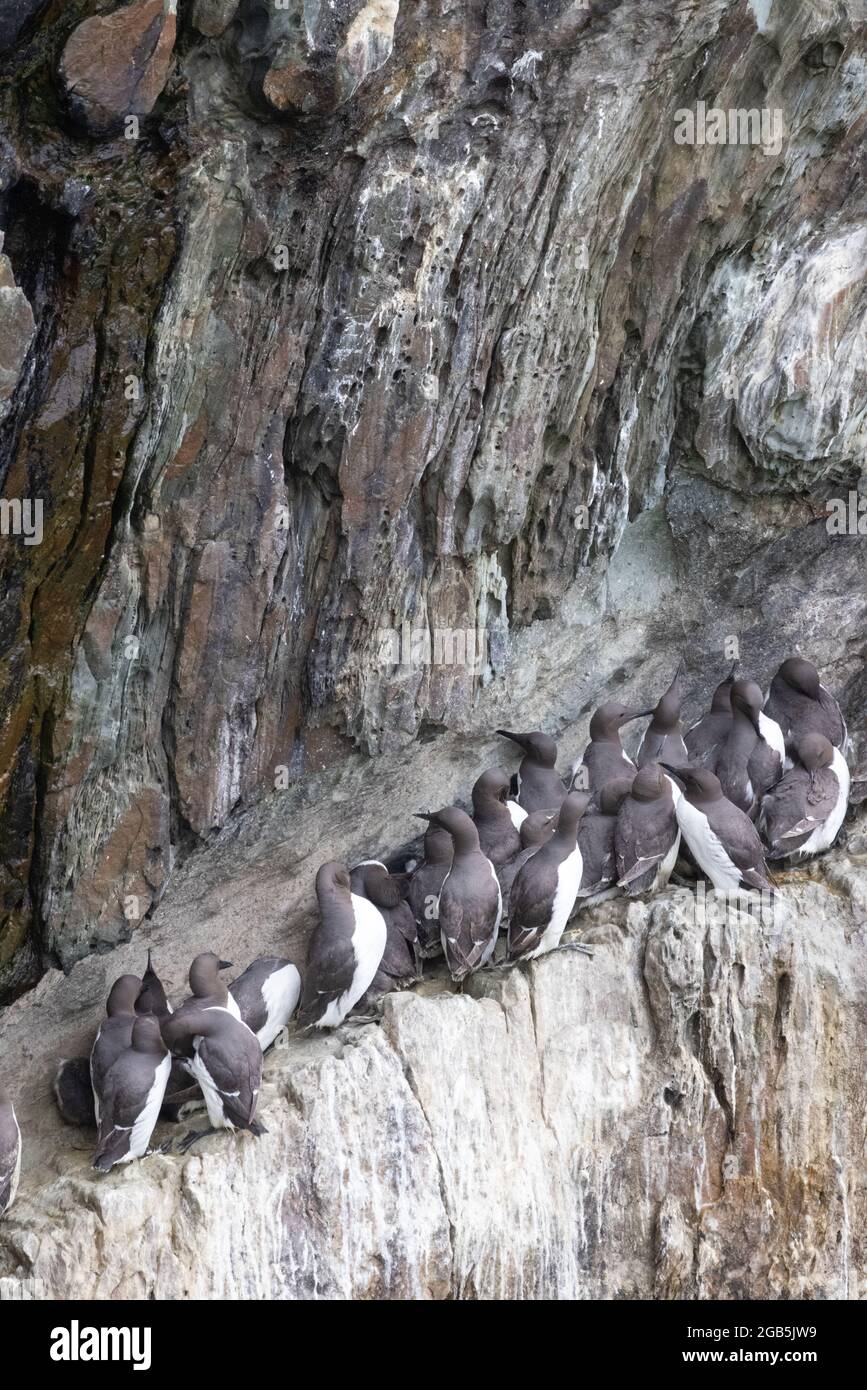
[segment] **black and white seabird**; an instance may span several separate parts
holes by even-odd
[[[521,847],[518,853],[496,870],[505,912],[516,875],[531,856],[544,844],[549,840],[555,831],[558,813],[557,808],[529,813],[521,824],[520,835]]]
[[[683,761],[688,761],[695,765],[705,766],[713,771],[720,748],[728,736],[732,723],[731,692],[735,677],[737,663],[733,663],[730,673],[716,688],[712,698],[710,710],[688,729],[683,739],[689,759],[664,760],[678,765]]]
[[[589,728],[590,740],[581,759],[573,767],[573,786],[577,789],[598,792],[609,782],[636,773],[635,763],[624,753],[620,738],[620,729],[633,720],[653,713],[650,709],[639,710],[629,709],[617,703],[607,702],[594,711]],[[582,767],[584,771],[583,779],[578,775]]]
[[[772,681],[764,707],[765,714],[780,726],[788,750],[793,750],[796,744],[808,733],[820,733],[846,754],[847,736],[846,724],[837,700],[821,683],[817,669],[812,663],[801,657],[792,657],[782,663]]]
[[[617,868],[615,846],[615,833],[618,813],[625,798],[629,793],[634,778],[626,777],[609,782],[593,798],[578,825],[578,845],[582,855],[582,879],[578,894],[582,905],[592,906],[617,894]]]
[[[559,810],[556,831],[520,869],[513,883],[509,901],[508,958],[512,960],[536,958],[557,948],[575,904],[582,875],[582,858],[577,842],[578,825],[589,800],[588,796],[572,793],[565,798]]]
[[[159,1019],[152,1015],[142,1015],[134,1019],[130,1045],[119,1054],[103,1077],[97,1097],[99,1118],[97,1146],[93,1166],[106,1173],[112,1166],[145,1156],[158,1118],[171,1068],[171,1058],[161,1036]]]
[[[689,765],[666,770],[683,782],[684,794],[677,800],[676,813],[683,837],[701,869],[717,890],[734,891],[741,888],[773,891],[760,837],[749,816],[724,796],[718,777],[707,769]]]
[[[528,812],[550,808],[558,809],[568,791],[556,770],[557,745],[554,739],[540,731],[518,733],[497,729],[498,734],[509,739],[525,751],[517,773],[518,789],[517,800],[519,805]]]
[[[182,1003],[180,1008],[205,1008],[213,1006],[225,1008],[238,1019],[241,1019],[240,1007],[224,981],[220,977],[220,972],[232,968],[232,962],[221,960],[214,952],[202,952],[195,957],[191,964],[188,977],[191,994]]]
[[[687,761],[687,752],[684,740],[681,712],[684,695],[681,663],[671,682],[654,709],[650,724],[645,732],[635,760],[639,769],[649,763],[662,761],[679,764]]]
[[[241,1019],[255,1033],[264,1054],[294,1014],[300,996],[301,978],[297,967],[285,958],[273,957],[259,957],[229,986],[229,993],[238,1005]]]
[[[620,806],[615,829],[615,849],[618,884],[630,897],[659,890],[666,886],[677,859],[681,835],[674,805],[680,794],[679,789],[675,798],[671,780],[657,763],[649,763],[639,770]]]
[[[453,861],[439,896],[438,917],[444,954],[453,980],[460,983],[471,973],[488,963],[494,952],[503,909],[501,892],[494,866],[480,850],[478,832],[471,818],[457,807],[447,807],[430,816],[430,820],[448,831],[453,841]]]
[[[821,733],[809,733],[800,740],[795,751],[794,765],[764,797],[757,825],[769,847],[768,858],[773,861],[790,857],[803,859],[828,849],[834,842],[846,813],[850,782],[849,769],[840,751]]]
[[[453,849],[451,836],[442,828],[429,822],[424,837],[424,859],[412,873],[407,888],[407,900],[413,913],[417,928],[419,954],[424,960],[443,954],[437,912],[439,894],[452,862]]]
[[[182,1153],[199,1139],[220,1129],[244,1129],[258,1137],[268,1131],[255,1119],[263,1066],[263,1053],[257,1037],[247,1025],[224,1007],[216,1005],[198,1006],[190,1004],[162,1021],[162,1037],[175,1056],[183,1058],[190,1072],[198,1082],[204,1097],[211,1129],[191,1132],[180,1145]]]
[[[110,1068],[120,1055],[131,1046],[132,1028],[136,1020],[135,1005],[143,982],[138,976],[129,974],[119,977],[113,984],[106,1003],[106,1017],[100,1024],[90,1055],[90,1073],[94,1102],[95,1122],[100,1123],[100,1097],[104,1088],[104,1080]]]
[[[366,994],[366,1002],[373,1004],[378,996],[390,991],[407,987],[421,980],[421,960],[418,950],[418,930],[411,907],[403,895],[405,885],[399,876],[391,875],[385,865],[378,861],[366,861],[350,870],[350,883],[353,894],[366,899],[378,909],[386,924],[386,945],[376,972]]]
[[[524,808],[508,798],[509,778],[499,769],[489,769],[478,778],[472,789],[473,819],[479,834],[480,849],[496,867],[500,867],[521,850],[520,827],[528,812]]]
[[[755,816],[764,793],[782,776],[785,760],[785,747],[780,727],[762,711],[762,692],[756,682],[749,680],[738,680],[733,683],[731,694],[732,721],[728,736],[718,752],[713,770],[719,778],[724,795],[748,815]]]
[[[12,1102],[6,1090],[0,1084],[0,1216],[10,1209],[16,1195],[20,1177],[22,1144],[20,1131]]]
[[[330,861],[320,867],[316,879],[319,918],[310,939],[298,1018],[299,1027],[333,1028],[339,1026],[369,988],[380,965],[387,943],[387,929],[383,915],[370,901],[351,892],[350,875],[345,866],[336,861]]]
[[[56,1071],[53,1087],[56,1104],[64,1122],[72,1126],[92,1128],[96,1126],[95,1104],[91,1080],[89,1055],[60,1060]]]

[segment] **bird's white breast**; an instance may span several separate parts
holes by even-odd
[[[690,803],[683,795],[677,804],[676,811],[679,825],[697,861],[717,889],[737,889],[740,885],[741,873],[731,859],[723,844],[711,827],[705,814]]]
[[[583,872],[583,862],[580,850],[577,846],[558,867],[557,884],[553,900],[549,922],[537,947],[528,954],[529,958],[536,958],[554,949],[558,946],[575,903]]]
[[[297,1007],[301,986],[301,978],[296,966],[288,964],[267,977],[262,986],[262,995],[266,1010],[266,1021],[257,1035],[263,1053],[289,1020]]]
[[[153,1083],[138,1118],[132,1127],[128,1152],[120,1161],[127,1162],[145,1155],[161,1108],[171,1068],[171,1056],[167,1054],[160,1062],[156,1069]]]

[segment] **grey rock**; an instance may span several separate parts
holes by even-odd
[[[867,858],[835,854],[786,878],[775,918],[756,900],[698,910],[692,893],[670,888],[650,903],[614,901],[578,918],[583,938],[594,942],[594,958],[559,952],[529,966],[473,979],[469,993],[453,995],[441,970],[419,990],[386,996],[382,1026],[346,1029],[328,1038],[291,1037],[267,1058],[260,1111],[268,1136],[218,1136],[187,1156],[156,1155],[102,1180],[89,1170],[88,1135],[71,1144],[43,1086],[47,1030],[62,1037],[94,1017],[106,976],[105,957],[81,961],[67,978],[51,974],[0,1019],[0,1046],[24,1048],[32,1063],[16,1105],[27,1142],[19,1202],[0,1227],[0,1279],[40,1279],[46,1297],[355,1298],[864,1298],[864,1272],[858,1253],[867,1235],[867,1213],[859,1180],[867,1069],[862,1019],[867,996]],[[165,916],[153,924],[177,989],[182,986],[181,964],[201,934],[243,951],[248,928],[236,908],[257,873],[235,882],[237,898],[207,907],[183,944]],[[122,947],[109,961],[121,969],[134,948]],[[158,1142],[180,1131],[161,1125]]]

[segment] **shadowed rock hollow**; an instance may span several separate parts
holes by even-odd
[[[29,1048],[34,1070],[21,1101],[34,1132],[20,1211],[26,1213],[56,1130],[46,1097],[52,1055],[81,1045],[113,975],[142,965],[144,941],[155,940],[176,987],[195,947],[216,944],[239,960],[273,948],[302,959],[318,862],[388,852],[413,837],[413,810],[467,794],[477,772],[505,756],[492,728],[546,726],[574,757],[599,699],[656,697],[684,654],[693,716],[718,679],[728,638],[760,681],[798,646],[840,697],[863,757],[866,537],[828,531],[827,499],[863,497],[865,430],[865,27],[859,0],[622,0],[341,0],[276,8],[262,0],[160,0],[55,6],[28,0],[0,22],[0,480],[3,499],[43,499],[43,543],[0,538],[0,990],[15,1002],[0,1019],[4,1050]],[[380,1135],[393,1132],[419,1156],[411,1231],[394,1240],[394,1264],[355,1276],[352,1252],[324,1253],[315,1220],[343,1200],[336,1169],[326,1199],[298,1154],[300,1120],[254,1149],[232,1140],[210,1161],[155,1159],[98,1187],[62,1153],[36,1225],[85,1181],[90,1211],[117,1201],[120,1251],[140,1198],[168,1291],[193,1277],[182,1255],[174,1273],[180,1191],[254,1174],[276,1201],[276,1161],[288,1184],[281,1214],[236,1202],[251,1250],[273,1241],[272,1292],[573,1292],[708,1294],[852,1293],[858,1186],[851,1134],[864,1062],[837,1061],[829,1029],[856,1029],[859,932],[847,889],[811,888],[819,917],[800,904],[789,945],[750,936],[714,977],[708,944],[682,963],[701,1017],[753,1000],[733,1073],[682,1018],[669,1037],[659,1020],[681,1008],[673,978],[652,965],[656,907],[612,911],[613,959],[548,962],[491,988],[491,999],[398,999],[383,1029],[351,1044],[306,1044],[302,1081],[288,1052],[272,1063],[271,1084],[310,1125],[319,1087],[351,1088],[359,1171],[414,1172]],[[505,1249],[513,1187],[498,1189],[504,1213],[460,1215],[448,1164],[473,1158],[439,1134],[413,1047],[457,1050],[473,1033],[492,1065],[467,1081],[468,1107],[512,1097],[500,1033],[511,1016],[509,1041],[535,1078],[523,1121],[533,1182],[542,1245]],[[781,112],[782,139],[761,144],[676,144],[676,113],[698,105]],[[74,1270],[103,1290],[132,1275],[84,1261],[68,1228],[38,1256],[7,1223],[4,1250],[61,1288]],[[479,661],[387,661],[382,633],[469,631]],[[586,1070],[571,1070],[538,1043],[545,1007],[599,1020]],[[635,1032],[613,1118],[597,1108],[625,1017]],[[772,1041],[778,1000],[821,1046],[816,1054]],[[242,1289],[216,1248],[202,1275],[210,1292]],[[382,1236],[354,1206],[348,1235],[382,1261]],[[803,1110],[817,1057],[826,1059],[819,1119]],[[770,1234],[755,1264],[733,1228]],[[787,951],[802,952],[805,977],[789,972]],[[361,1084],[382,1068],[395,1085]],[[733,1100],[734,1073],[753,1098]]]

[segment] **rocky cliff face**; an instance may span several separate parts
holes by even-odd
[[[172,866],[247,805],[358,750],[376,753],[450,730],[487,731],[497,709],[522,705],[542,663],[558,669],[538,717],[561,729],[614,682],[686,650],[704,672],[732,633],[761,676],[798,639],[852,708],[863,697],[864,587],[859,537],[825,533],[825,498],[855,489],[864,457],[864,17],[856,0],[762,3],[576,0],[342,0],[336,4],[150,0],[76,4],[24,4],[0,30],[5,67],[0,178],[4,256],[0,304],[9,343],[1,361],[3,498],[43,500],[43,543],[4,535],[0,755],[4,847],[0,965],[7,992],[128,936],[159,899]],[[769,114],[761,144],[676,143],[680,114],[700,104]],[[382,637],[406,625],[425,634],[468,632],[478,658],[396,664]],[[666,612],[636,605],[665,548]],[[620,553],[620,581],[605,587],[609,558]]]
[[[789,877],[776,914],[696,907],[692,893],[671,889],[650,903],[608,904],[582,918],[582,935],[596,946],[593,960],[563,952],[514,971],[476,976],[461,996],[436,972],[419,991],[388,996],[383,1023],[275,1048],[266,1065],[262,1112],[269,1134],[210,1138],[185,1157],[158,1154],[102,1179],[89,1169],[91,1137],[62,1127],[47,1096],[51,1068],[45,1033],[71,1041],[76,1022],[92,1021],[109,972],[140,963],[132,947],[79,963],[68,978],[53,972],[0,1023],[5,1056],[11,1038],[27,1060],[29,1158],[19,1201],[0,1227],[0,1292],[54,1297],[129,1298],[864,1298],[867,1225],[862,1122],[867,1100],[864,1012],[867,1005],[867,840],[863,826],[818,870]],[[240,946],[244,929],[235,903],[225,903],[204,929]],[[184,960],[176,923],[161,922],[160,960],[173,970]]]
[[[304,0],[279,9],[263,0],[26,0],[0,21],[0,579],[0,997],[17,1000],[0,1017],[3,1056],[22,1057],[20,1103],[29,1136],[21,1207],[0,1233],[0,1268],[65,1291],[309,1293],[783,1295],[859,1296],[865,1226],[856,1118],[863,1110],[863,862],[840,853],[769,928],[739,918],[716,935],[669,901],[601,916],[593,964],[561,957],[453,998],[440,984],[389,1004],[383,1028],[279,1053],[269,1067],[269,1141],[212,1143],[199,1158],[157,1158],[95,1185],[47,1099],[56,1054],[80,1051],[114,975],[141,966],[147,939],[178,990],[194,949],[216,945],[240,961],[272,948],[302,959],[316,866],[327,857],[380,856],[411,840],[417,807],[466,795],[476,773],[505,757],[492,728],[543,726],[559,736],[564,765],[583,745],[589,708],[610,694],[647,703],[684,654],[694,716],[733,649],[762,681],[797,646],[820,665],[860,743],[865,701],[865,313],[865,15],[862,0]],[[40,543],[12,523],[23,502],[42,502]],[[735,143],[709,138],[711,109],[734,117]],[[828,529],[828,499],[844,500],[854,524]]]

